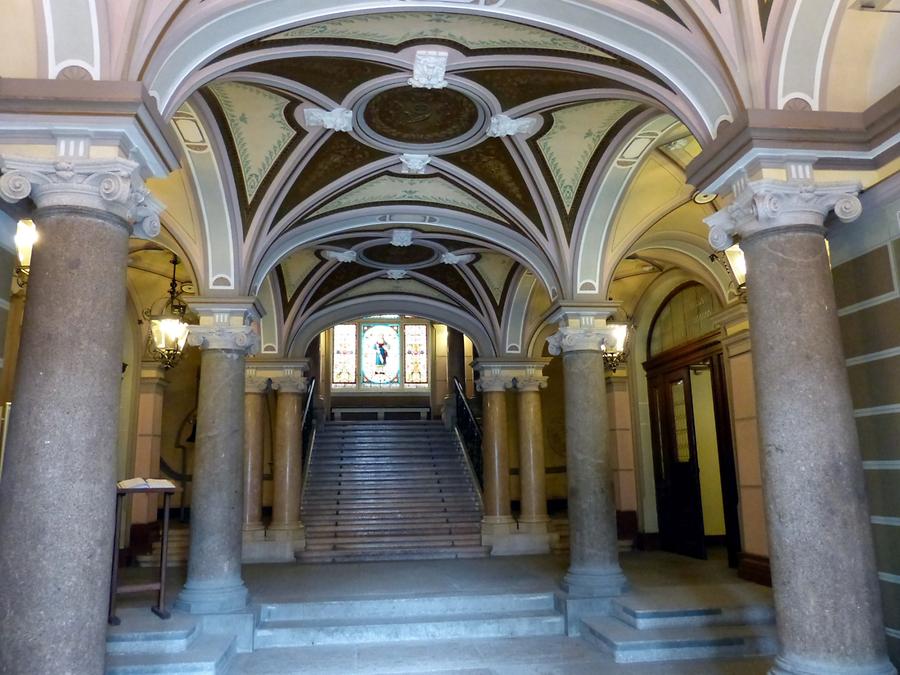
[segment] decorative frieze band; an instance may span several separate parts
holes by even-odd
[[[710,226],[709,241],[715,250],[723,250],[731,246],[737,238],[745,238],[764,231],[780,228],[803,226],[822,226],[829,212],[833,210],[838,218],[844,222],[854,221],[861,213],[862,207],[857,195],[862,186],[855,183],[816,183],[811,180],[812,174],[811,167],[797,166],[794,173],[800,177],[788,181],[772,180],[748,181],[746,177],[739,179],[732,188],[733,202],[728,206],[703,220]]]
[[[157,236],[160,231],[159,215],[164,207],[151,196],[139,173],[139,164],[127,159],[39,159],[5,156],[0,158],[0,198],[12,203],[30,196],[39,209],[52,207],[85,208],[113,214],[130,226],[135,237],[150,238]]]

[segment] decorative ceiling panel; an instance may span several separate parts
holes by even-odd
[[[394,47],[420,41],[452,42],[470,50],[523,49],[558,51],[602,58],[614,58],[608,53],[576,40],[545,30],[503,20],[473,15],[435,12],[396,12],[348,17],[295,28],[269,37],[264,41],[301,40],[348,40],[387,45]]]
[[[334,133],[320,147],[316,154],[304,168],[289,189],[280,205],[273,224],[278,223],[289,211],[319,190],[328,186],[354,170],[385,157],[387,153],[359,142],[350,135],[343,133]]]
[[[297,135],[297,131],[286,121],[284,111],[291,101],[264,88],[233,82],[223,82],[209,85],[208,89],[219,103],[233,141],[244,186],[246,201],[251,202],[266,176],[293,138]]]
[[[640,105],[634,101],[620,100],[605,100],[563,108],[552,113],[553,125],[537,142],[563,203],[566,212],[570,213],[575,202],[578,189],[594,154],[612,127],[625,115]]]
[[[339,104],[348,93],[364,82],[399,71],[397,69],[386,65],[352,58],[307,56],[256,62],[244,70],[267,74],[295,81],[320,92]]]
[[[334,211],[363,205],[370,206],[382,203],[420,202],[475,212],[497,220],[503,220],[497,212],[467,192],[440,177],[415,178],[396,175],[383,175],[344,193],[315,212],[311,217],[317,217]]]
[[[542,222],[537,208],[532,198],[527,185],[515,161],[502,140],[498,138],[490,138],[476,146],[442,158],[458,166],[489,185],[512,202],[528,216],[534,224],[540,227]]]
[[[416,270],[416,274],[421,274],[432,279],[455,292],[462,297],[474,307],[478,307],[479,304],[474,292],[465,278],[454,265],[439,264],[425,269]]]
[[[355,287],[335,298],[335,303],[351,298],[375,294],[394,294],[399,293],[424,297],[440,300],[444,302],[454,302],[447,295],[432,287],[415,279],[405,279],[393,280],[384,278],[374,279]]]
[[[355,280],[373,272],[370,268],[351,262],[337,264],[323,280],[315,290],[307,305],[310,306],[317,302],[330,293],[335,291]]]
[[[595,89],[630,89],[632,88],[611,79],[589,74],[561,70],[537,68],[494,68],[460,72],[461,76],[480,84],[492,92],[497,98],[505,111],[528,102],[553,95],[573,91]]]
[[[280,266],[283,289],[287,298],[292,298],[301,285],[315,268],[323,262],[312,249],[299,249],[281,261]]]
[[[473,265],[490,293],[498,307],[501,301],[511,273],[516,264],[514,260],[503,254],[490,252],[482,252],[477,261]]]

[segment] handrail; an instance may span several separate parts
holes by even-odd
[[[464,448],[480,485],[483,485],[482,431],[471,409],[463,388],[458,378],[453,376],[456,404],[456,419],[455,424],[463,441]]]
[[[308,382],[306,399],[302,416],[301,421],[302,453],[303,451],[302,465],[304,473],[308,464],[312,438],[315,426],[315,415],[313,414],[313,404],[317,382],[315,377],[311,377]]]

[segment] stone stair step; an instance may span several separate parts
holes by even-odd
[[[307,540],[323,537],[329,537],[333,538],[340,535],[349,536],[364,536],[382,534],[392,534],[401,535],[417,533],[426,534],[463,534],[480,533],[481,527],[479,523],[464,522],[460,523],[430,523],[420,524],[398,523],[379,523],[375,523],[322,526],[306,525],[306,536]]]
[[[199,636],[199,623],[196,617],[174,611],[169,619],[163,621],[147,608],[121,608],[115,613],[120,620],[119,626],[108,626],[106,648],[107,654],[135,654],[183,652]]]
[[[413,548],[396,548],[384,550],[309,551],[299,552],[295,557],[299,562],[312,563],[372,562],[408,560],[459,559],[478,558],[487,557],[490,552],[490,546],[452,547],[424,547],[418,546]]]
[[[464,614],[449,616],[443,614],[373,619],[262,621],[256,631],[254,645],[259,648],[294,646],[321,644],[340,644],[477,637],[517,637],[543,635],[560,635],[563,629],[563,617],[547,609],[504,613]]]
[[[337,514],[333,513],[305,513],[303,521],[307,527],[332,524],[336,526],[375,523],[392,523],[440,522],[445,523],[480,522],[480,513],[474,508],[464,511],[456,511],[426,512],[414,514],[410,514],[403,512],[394,514],[388,513]]]
[[[649,662],[688,659],[700,659],[774,654],[777,650],[777,637],[775,627],[771,625],[741,625],[681,626],[638,629],[612,617],[582,618],[582,637],[612,655],[617,663]]]
[[[614,616],[633,627],[641,629],[659,627],[764,624],[775,624],[775,612],[770,590],[761,586],[741,584],[712,584],[706,585],[664,587],[642,592],[632,592],[614,600],[612,607]]]
[[[352,550],[367,549],[372,550],[394,548],[408,548],[412,546],[431,547],[480,546],[481,540],[480,534],[438,535],[375,535],[363,537],[342,536],[330,538],[320,537],[307,541],[306,550]]]
[[[200,635],[183,651],[140,654],[117,654],[107,656],[107,675],[140,675],[163,674],[172,675],[193,673],[215,675],[220,675],[226,672],[229,662],[234,655],[236,638],[232,636],[212,635]]]

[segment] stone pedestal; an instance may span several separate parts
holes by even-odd
[[[277,392],[277,401],[273,455],[273,517],[266,533],[266,538],[275,541],[290,543],[294,552],[305,549],[304,528],[300,520],[302,474],[302,418],[306,381],[302,368],[286,366],[280,374],[272,378],[272,386]]]
[[[769,544],[780,649],[772,674],[796,675],[814,673],[890,674],[896,672],[887,659],[881,606],[861,461],[822,225],[831,208],[845,221],[857,217],[861,209],[855,195],[857,186],[819,184],[799,181],[741,181],[735,188],[733,205],[706,220],[711,225],[710,242],[719,249],[729,246],[733,235],[740,238],[747,262],[751,338],[761,441]],[[811,168],[795,167],[791,174],[811,176]]]
[[[256,558],[254,548],[257,543],[265,540],[265,528],[262,519],[263,461],[265,394],[269,383],[268,378],[257,376],[255,366],[248,366],[245,373],[244,424],[244,463],[243,478],[244,491],[242,535],[243,545],[243,558],[245,562]]]
[[[241,577],[243,501],[243,461],[245,370],[245,355],[257,348],[259,338],[250,323],[258,320],[261,311],[253,299],[218,300],[210,298],[194,298],[189,306],[200,315],[200,325],[191,327],[188,341],[202,349],[191,511],[191,535],[187,580],[175,603],[177,608],[193,613],[219,613],[245,609],[247,602],[247,591]]]
[[[515,377],[517,394],[519,435],[520,497],[520,514],[518,520],[518,532],[533,539],[538,552],[550,552],[550,536],[548,532],[549,517],[547,512],[543,434],[540,389],[546,387],[547,378],[539,374],[542,364],[531,372]]]
[[[603,346],[614,339],[605,321],[615,309],[611,307],[588,312],[582,309],[562,309],[557,315],[560,331],[549,339],[551,354],[563,354],[564,371],[568,492],[568,512],[571,546],[570,566],[562,584],[570,598],[604,599],[619,595],[626,588],[626,580],[619,565],[613,480],[608,437],[608,414],[602,352]]]
[[[147,197],[132,161],[115,159],[27,160],[0,158],[0,197],[11,202],[31,196],[37,208],[33,215],[40,237],[33,252],[12,411],[9,422],[4,470],[0,493],[0,673],[103,673],[105,669],[106,623],[115,504],[116,451],[125,304],[125,272],[129,233],[149,235],[160,226],[152,215],[158,207]],[[149,219],[135,224],[136,216]]]
[[[509,467],[507,437],[506,391],[512,384],[512,378],[499,368],[489,367],[480,363],[475,366],[479,371],[478,389],[483,393],[483,436],[482,443],[484,474],[483,496],[484,510],[482,525],[482,541],[484,546],[493,546],[497,554],[503,549],[503,540],[515,531],[515,522],[512,517],[509,490]]]

